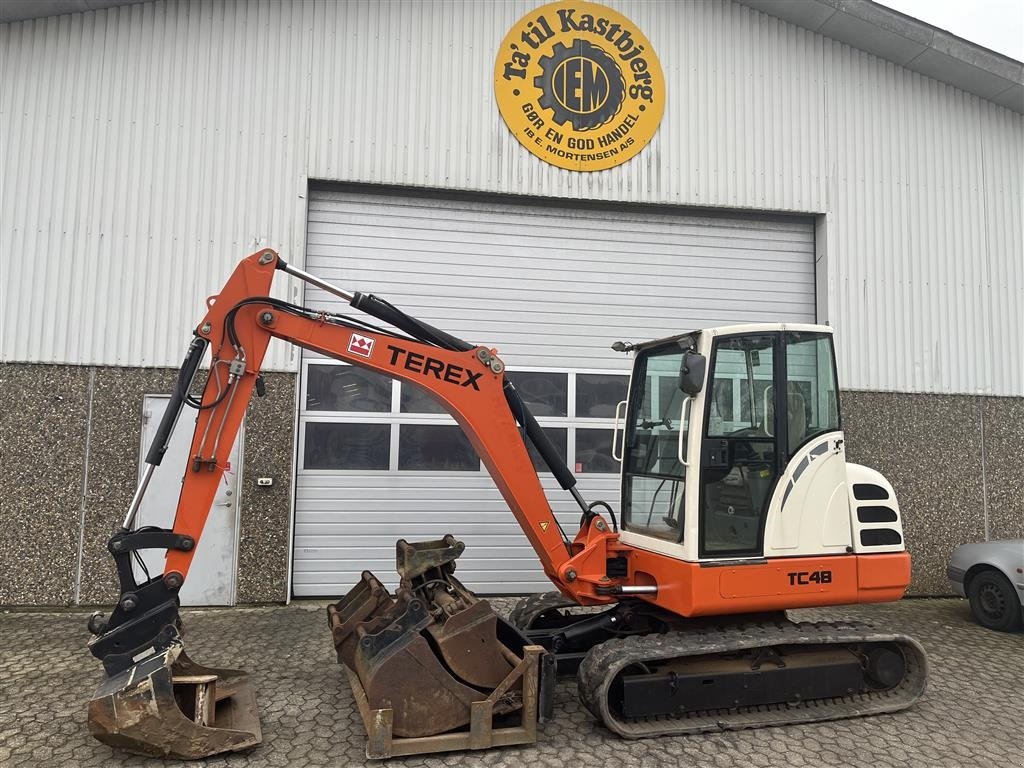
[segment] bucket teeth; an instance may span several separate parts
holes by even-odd
[[[478,599],[454,578],[455,562],[465,547],[450,535],[436,541],[412,543],[401,540],[396,545],[396,561],[402,584],[394,596],[367,570],[346,596],[328,608],[329,623],[339,661],[355,673],[372,709],[393,709],[393,734],[408,737],[435,735],[469,724],[472,703],[484,700],[499,687],[522,657],[524,641],[510,648],[499,640],[499,618],[487,602]],[[522,707],[521,682],[504,693],[494,707],[496,715],[514,711]],[[509,632],[502,626],[501,637],[510,638]]]
[[[146,755],[196,759],[220,753],[246,749],[259,743],[262,737],[254,691],[248,675],[240,670],[208,667],[195,663],[186,655],[179,639],[168,648],[106,679],[89,702],[88,725],[90,732],[99,740],[111,746]]]

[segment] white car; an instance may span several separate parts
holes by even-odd
[[[1020,628],[1024,620],[1024,539],[1015,539],[963,544],[954,551],[947,569],[947,574],[957,594],[968,599],[973,614],[978,623],[987,628],[1002,631],[1010,631]]]

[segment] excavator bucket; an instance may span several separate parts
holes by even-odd
[[[193,662],[185,653],[178,639],[166,649],[108,678],[98,689],[89,703],[88,724],[90,732],[99,740],[113,747],[153,756],[196,759],[224,752],[242,750],[258,744],[262,739],[255,694],[247,674],[239,670],[207,667]]]
[[[485,700],[505,679],[522,658],[526,639],[496,615],[487,602],[478,599],[452,576],[456,561],[465,546],[449,535],[440,540],[411,544],[401,539],[396,546],[400,585],[394,596],[369,571],[364,571],[358,584],[342,599],[328,608],[329,622],[339,662],[351,669],[358,678],[371,708],[393,710],[392,734],[404,737],[431,736],[468,725],[473,702]],[[512,712],[523,707],[521,680],[506,691],[494,708],[495,715]]]
[[[385,586],[369,571],[363,571],[359,583],[338,603],[328,606],[328,619],[339,661],[354,670],[357,641],[356,627],[382,614],[396,602]]]

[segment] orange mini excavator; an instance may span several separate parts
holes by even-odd
[[[550,716],[553,674],[576,673],[584,706],[612,732],[631,738],[816,721],[894,711],[910,706],[925,688],[927,662],[920,644],[907,636],[850,623],[791,623],[785,609],[898,600],[909,583],[910,566],[894,489],[879,472],[846,461],[831,330],[824,326],[763,324],[695,331],[641,344],[614,344],[612,349],[636,355],[627,398],[618,407],[612,452],[621,463],[620,525],[609,503],[588,502],[508,378],[496,350],[463,341],[411,317],[379,297],[343,291],[263,250],[243,259],[200,321],[123,525],[108,542],[120,578],[121,597],[108,620],[98,613],[90,619],[91,649],[108,674],[89,706],[89,729],[106,743],[138,752],[192,758],[251,747],[262,739],[254,694],[245,672],[196,665],[183,652],[178,598],[252,392],[262,395],[261,363],[273,337],[424,388],[453,416],[469,438],[558,591],[521,600],[507,622],[452,575],[463,545],[453,538],[414,544],[398,541],[399,588],[393,595],[370,572],[327,613],[338,658],[357,675],[371,706],[393,706],[395,736],[426,736],[466,726],[473,702],[485,699],[520,660],[528,643],[546,648],[538,706]],[[197,409],[194,437],[172,529],[132,527],[141,499],[185,405]],[[269,296],[277,270],[313,284],[396,330],[387,330],[356,317],[313,310]],[[580,529],[570,539],[556,520],[527,451],[528,440],[581,509]],[[147,547],[167,550],[164,573],[137,584],[131,559]],[[504,691],[496,711],[513,712],[524,705],[522,689]],[[213,352],[201,397],[192,388],[208,346]]]

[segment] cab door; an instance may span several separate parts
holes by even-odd
[[[621,510],[624,531],[676,544],[683,542],[686,525],[684,504],[687,475],[684,452],[688,441],[691,398],[680,387],[680,373],[685,354],[694,347],[694,338],[688,337],[644,350],[638,354],[631,381],[628,419],[624,433]]]
[[[785,350],[788,447],[785,468],[768,511],[764,553],[767,557],[843,553],[853,542],[847,484],[847,469],[840,417],[835,358],[831,333],[815,331],[788,331],[782,336]]]
[[[780,333],[767,332],[716,337],[710,357],[701,456],[699,507],[699,557],[715,559],[764,556],[764,531],[768,506],[786,459],[786,419],[777,415],[785,413],[786,403],[778,402],[778,393],[785,391],[785,362],[780,357]]]

